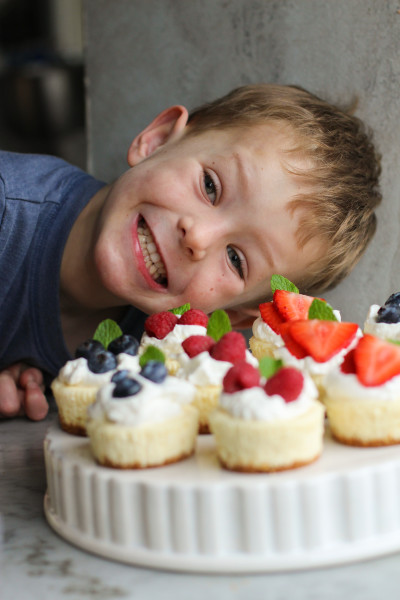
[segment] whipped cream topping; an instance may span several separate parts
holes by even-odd
[[[139,375],[134,375],[143,387],[136,395],[120,398],[112,397],[115,384],[111,382],[103,386],[98,390],[95,403],[88,408],[88,418],[94,420],[106,420],[117,424],[129,426],[139,426],[149,423],[157,423],[162,422],[181,414],[183,404],[189,404],[194,399],[195,389],[189,382],[177,380],[173,377],[167,377],[162,384],[155,383]]]
[[[304,376],[303,388],[297,399],[288,403],[279,395],[268,395],[262,387],[255,387],[246,389],[233,393],[222,393],[219,402],[220,407],[234,417],[245,420],[270,421],[295,418],[308,410],[313,402],[315,402],[318,396],[317,388],[309,376]]]
[[[329,374],[326,379],[326,392],[327,398],[335,399],[345,395],[345,401],[360,400],[393,401],[399,401],[400,397],[400,375],[394,377],[379,386],[365,386],[360,382],[355,374],[346,374],[338,369]]]
[[[150,344],[155,346],[171,358],[177,358],[183,351],[182,346],[182,342],[189,337],[193,335],[206,335],[206,327],[198,325],[179,325],[179,321],[175,326],[173,330],[168,333],[163,339],[157,339],[159,338],[149,336],[146,332],[142,335],[139,351],[140,356]]]
[[[131,373],[138,373],[141,369],[139,362],[139,355],[132,356],[126,353],[121,353],[117,355],[117,360],[118,370],[127,370]]]
[[[158,252],[153,236],[144,219],[140,219],[138,226],[138,238],[147,270],[154,281],[163,284],[166,282],[166,271],[165,266]]]
[[[277,348],[274,352],[274,357],[277,359],[281,359],[285,365],[297,367],[302,372],[311,375],[326,375],[337,367],[339,367],[348,351],[354,348],[357,344],[360,337],[362,337],[362,332],[359,327],[355,336],[351,343],[345,348],[341,350],[329,360],[324,362],[317,362],[310,356],[300,359],[296,358],[286,347]]]
[[[184,351],[179,358],[180,367],[177,372],[176,376],[180,378],[185,379],[198,386],[217,385],[221,385],[224,377],[228,370],[232,367],[232,363],[225,361],[217,360],[212,358],[208,351],[204,351],[191,359]],[[258,368],[258,360],[246,349],[246,361]]]
[[[89,369],[87,359],[82,357],[68,361],[60,370],[58,376],[59,380],[68,385],[82,385],[92,387],[98,387],[110,381],[116,370],[126,369],[133,373],[138,373],[140,369],[138,356],[132,356],[125,353],[121,353],[117,355],[117,368],[103,373],[94,373]]]
[[[283,346],[283,340],[280,334],[277,334],[267,323],[266,324],[260,316],[254,322],[252,328],[252,332],[255,338],[266,342],[272,345],[272,346],[279,347]]]
[[[102,373],[93,373],[88,367],[88,363],[86,358],[81,357],[66,362],[66,363],[60,370],[58,376],[59,380],[68,385],[81,385],[93,387],[99,386],[110,381],[115,371],[115,369]]]
[[[393,340],[400,341],[400,323],[376,323],[376,317],[378,312],[381,307],[376,304],[370,306],[364,325],[364,333],[371,334],[382,339],[389,340]]]

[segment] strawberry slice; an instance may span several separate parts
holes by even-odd
[[[346,354],[342,363],[340,366],[340,369],[343,373],[348,374],[356,374],[355,353],[355,349],[352,349]]]
[[[270,302],[263,303],[259,305],[260,314],[263,320],[275,333],[280,334],[280,327],[283,322],[284,324],[284,319],[280,315],[278,311],[274,305],[272,301]]]
[[[352,342],[356,335],[358,328],[357,324],[348,322],[328,321],[315,319],[305,320],[293,321],[290,325],[289,329],[290,335],[316,362],[325,362],[333,357],[341,350],[347,347]]]
[[[310,306],[314,299],[314,297],[278,289],[274,291],[273,299],[273,303],[284,321],[289,321],[308,318],[308,313]]]
[[[400,374],[400,346],[383,340],[369,334],[365,334],[359,341],[355,351],[354,357],[356,366],[357,377],[362,384],[366,386],[376,386],[381,385],[395,376]]]
[[[286,322],[281,325],[280,332],[281,335],[286,347],[292,355],[299,359],[305,358],[307,355],[307,353],[303,347],[294,340],[290,333],[290,328],[292,324],[291,322]]]

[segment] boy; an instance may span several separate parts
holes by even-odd
[[[269,279],[274,272],[287,276],[305,293],[320,292],[338,283],[357,262],[376,229],[375,209],[381,199],[378,190],[379,162],[370,140],[360,121],[299,88],[265,84],[242,87],[189,115],[183,106],[174,106],[163,111],[133,141],[128,151],[129,169],[111,185],[105,185],[56,159],[5,154],[0,157],[0,173],[4,183],[2,198],[4,215],[0,233],[2,290],[0,330],[3,343],[0,358],[0,415],[9,416],[24,413],[31,419],[42,419],[47,412],[41,370],[53,376],[83,339],[90,337],[99,321],[107,317],[120,321],[123,330],[140,336],[145,315],[189,302],[207,312],[225,307],[235,327],[250,326],[257,313],[258,303],[269,297]]]

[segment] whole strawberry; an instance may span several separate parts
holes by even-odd
[[[238,332],[230,331],[221,337],[219,341],[210,349],[210,354],[214,359],[224,361],[230,362],[234,364],[245,360],[246,356],[245,352],[246,350],[246,342],[244,336]]]
[[[304,379],[302,373],[293,367],[283,367],[278,371],[269,379],[267,381],[264,387],[267,394],[271,396],[276,394],[281,396],[288,403],[297,399],[303,389]]]
[[[203,352],[210,350],[215,343],[214,339],[209,336],[205,335],[193,335],[185,339],[182,343],[182,347],[188,356],[192,358]]]
[[[172,331],[178,321],[178,317],[171,312],[167,311],[163,311],[149,316],[146,320],[144,326],[146,332],[149,336],[154,337],[158,339],[163,339],[171,331]]]
[[[208,321],[208,316],[204,312],[199,309],[190,309],[184,313],[179,320],[179,325],[197,325],[207,327]]]
[[[258,386],[260,382],[260,373],[254,366],[244,361],[237,363],[230,368],[223,379],[223,388],[226,393],[233,393],[242,390]]]

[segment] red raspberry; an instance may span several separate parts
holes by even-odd
[[[158,338],[159,339],[163,339],[171,331],[172,331],[178,321],[178,319],[176,315],[168,311],[164,311],[149,316],[146,320],[144,326],[146,332],[149,336]]]
[[[189,337],[182,342],[182,346],[187,355],[192,358],[205,351],[209,351],[215,343],[214,339],[209,336],[205,335],[194,335]]]
[[[304,379],[302,373],[293,367],[283,367],[269,379],[267,381],[264,388],[268,395],[272,395],[276,394],[282,396],[284,400],[288,403],[297,399],[301,392],[303,387]]]
[[[245,389],[258,386],[260,382],[260,373],[255,367],[243,361],[237,363],[228,370],[223,380],[223,388],[226,393],[233,393]]]
[[[246,357],[245,350],[246,352],[246,342],[244,336],[237,332],[231,331],[222,336],[218,342],[210,349],[210,354],[214,359],[224,361],[230,362],[235,365],[237,362],[244,361]]]
[[[199,309],[190,309],[184,313],[179,320],[179,324],[186,325],[199,325],[207,328],[208,321],[208,317],[204,312]]]

